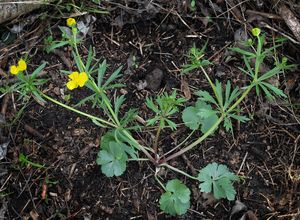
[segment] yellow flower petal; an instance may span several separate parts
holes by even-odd
[[[21,71],[21,72],[26,70],[27,69],[27,65],[25,61],[26,60],[20,59],[18,62],[18,70]]]
[[[67,21],[67,26],[71,27],[75,25],[76,25],[76,20],[73,18],[68,18]]]
[[[72,81],[69,81],[66,85],[69,90],[72,90],[78,87],[78,85],[75,81],[71,80]]]
[[[83,87],[88,80],[88,76],[85,72],[81,72],[78,77],[77,82],[80,87]]]
[[[13,65],[11,66],[10,67],[10,73],[14,75],[17,75],[19,72],[19,70],[17,66]]]
[[[76,80],[79,76],[79,73],[77,72],[73,72],[67,76],[72,80]]]

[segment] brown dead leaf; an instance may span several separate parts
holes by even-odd
[[[204,207],[211,206],[215,204],[217,200],[215,198],[212,193],[204,193],[206,192],[202,193],[202,198],[206,200],[203,204]]]
[[[293,13],[287,6],[283,4],[279,8],[279,12],[281,16],[284,20],[287,25],[293,33],[299,43],[300,41],[300,23],[296,16]]]
[[[31,212],[30,210],[30,216],[32,219],[33,220],[39,220],[40,218],[38,214],[37,212],[36,214],[36,212],[32,210]]]
[[[230,220],[234,215],[243,211],[243,213],[246,209],[247,211],[247,206],[243,203],[238,200],[237,201],[236,199],[235,204],[232,208],[230,215],[230,219],[229,217]]]
[[[72,197],[71,192],[71,190],[69,189],[65,192],[64,197],[66,202],[70,201]]]
[[[74,129],[73,132],[73,134],[71,135],[76,136],[83,136],[87,131],[84,129]]]
[[[157,216],[155,215],[153,215],[147,212],[147,216],[148,220],[157,220]]]
[[[296,73],[292,73],[287,76],[288,79],[286,80],[285,85],[285,91],[283,91],[287,94],[290,94],[290,92],[295,86],[298,81],[299,77],[299,73],[295,72]]]
[[[240,219],[241,220],[258,220],[258,219],[254,213],[254,212],[250,210],[246,212]]]
[[[187,81],[184,77],[181,81],[181,90],[184,94],[185,97],[188,101],[191,97],[191,93],[188,82]]]

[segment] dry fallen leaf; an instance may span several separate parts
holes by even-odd
[[[238,213],[242,211],[243,211],[247,210],[247,206],[243,203],[238,200],[237,201],[236,199],[235,204],[233,207],[231,211],[230,217],[229,219],[233,218],[231,217]]]
[[[36,214],[36,212],[32,210],[31,212],[30,210],[30,216],[32,219],[33,220],[39,220],[40,218],[38,214],[37,212]]]
[[[184,77],[181,81],[181,90],[184,94],[185,97],[188,101],[191,97],[191,93],[188,82],[187,81]]]

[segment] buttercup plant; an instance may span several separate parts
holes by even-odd
[[[34,77],[27,81],[20,77],[21,84],[32,90],[33,95],[45,99],[92,120],[96,125],[107,129],[107,133],[102,136],[96,163],[101,166],[101,171],[108,177],[119,176],[125,173],[128,161],[151,161],[156,167],[154,177],[165,192],[161,196],[159,201],[160,207],[164,212],[173,215],[181,215],[187,212],[190,206],[190,191],[184,183],[178,179],[169,180],[165,186],[159,172],[163,167],[198,182],[200,190],[204,192],[212,192],[216,199],[225,198],[229,200],[234,200],[236,193],[232,184],[240,178],[230,171],[227,166],[221,164],[213,163],[200,170],[198,176],[193,176],[184,171],[170,165],[169,161],[195,148],[209,136],[213,135],[222,123],[226,130],[233,130],[232,120],[243,122],[249,120],[238,106],[254,87],[258,96],[262,90],[267,97],[279,96],[285,97],[284,93],[278,88],[266,81],[271,77],[295,66],[288,65],[286,60],[276,64],[274,68],[263,74],[260,67],[267,55],[279,45],[264,50],[265,35],[261,35],[261,29],[253,29],[252,33],[256,40],[250,45],[248,50],[237,48],[231,49],[243,55],[246,68],[240,70],[250,77],[250,83],[243,88],[233,87],[229,80],[224,87],[220,81],[213,82],[202,66],[211,63],[202,59],[206,45],[200,50],[194,47],[190,52],[191,58],[190,63],[185,66],[190,70],[198,68],[203,72],[211,88],[212,92],[201,90],[195,93],[199,97],[194,106],[187,106],[182,112],[183,125],[191,129],[191,133],[181,142],[168,152],[160,153],[159,138],[162,129],[169,128],[176,130],[179,125],[172,118],[180,113],[180,108],[186,100],[178,96],[175,90],[171,95],[165,93],[154,98],[146,98],[146,104],[154,113],[153,118],[148,119],[146,126],[157,126],[156,134],[153,147],[143,146],[133,137],[133,132],[139,132],[144,126],[138,126],[135,120],[139,111],[130,108],[121,118],[120,113],[121,107],[126,100],[124,95],[111,97],[107,95],[110,90],[117,89],[125,85],[113,82],[120,77],[121,66],[109,76],[105,76],[107,66],[106,59],[101,63],[95,59],[92,48],[90,48],[86,61],[81,57],[77,47],[80,42],[77,38],[76,20],[68,19],[67,24],[71,29],[70,34],[66,36],[67,40],[57,43],[56,47],[67,45],[71,47],[76,66],[76,71],[61,71],[69,77],[66,87],[71,91],[85,87],[93,93],[76,104],[79,105],[90,101],[93,107],[101,109],[104,116],[100,117],[88,114],[54,99],[37,89],[39,85]],[[22,62],[10,70],[14,73],[22,70]],[[203,134],[194,141],[190,141],[190,137],[199,131]],[[44,63],[29,76],[35,75],[44,68]],[[250,59],[255,60],[254,66],[251,65]],[[21,71],[17,76],[23,76]]]

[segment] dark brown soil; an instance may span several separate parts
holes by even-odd
[[[9,124],[3,128],[0,137],[8,137],[10,141],[6,158],[0,162],[0,170],[7,171],[1,178],[0,196],[2,205],[7,203],[8,210],[6,214],[7,219],[180,219],[229,219],[235,203],[224,200],[209,202],[201,195],[197,183],[171,171],[165,172],[165,182],[172,178],[179,178],[192,190],[191,207],[185,215],[176,218],[168,216],[160,211],[158,201],[162,191],[153,176],[155,167],[151,162],[130,162],[124,176],[109,178],[103,174],[96,162],[100,138],[107,130],[95,126],[90,120],[50,103],[42,106],[32,99],[14,124],[10,124],[23,106],[14,93],[14,99],[9,98],[6,113],[6,120]],[[203,11],[177,14],[165,12],[143,18],[138,18],[133,22],[125,22],[122,27],[112,25],[122,9],[117,9],[109,17],[97,16],[92,37],[88,36],[80,52],[85,55],[90,44],[95,48],[96,57],[106,58],[109,65],[108,72],[112,73],[118,66],[123,65],[123,74],[119,81],[127,85],[119,93],[126,94],[127,104],[121,108],[123,114],[131,107],[137,108],[141,117],[148,120],[150,112],[144,103],[146,96],[154,96],[164,90],[168,92],[176,88],[183,97],[182,81],[186,81],[192,93],[200,89],[209,89],[209,85],[200,71],[194,71],[183,77],[178,69],[186,62],[185,54],[194,43],[201,48],[208,38],[207,58],[216,64],[206,69],[211,77],[224,82],[231,79],[234,85],[245,86],[245,78],[237,68],[242,65],[238,56],[228,62],[228,48],[234,44],[234,32],[243,26],[236,19],[226,19],[234,15],[227,13],[215,19],[205,27],[203,21]],[[244,124],[234,124],[234,133],[227,133],[221,128],[198,147],[169,163],[192,174],[193,169],[199,170],[211,162],[226,164],[234,173],[238,173],[243,179],[234,185],[237,191],[236,199],[246,206],[245,210],[233,216],[232,219],[240,219],[245,212],[250,219],[285,219],[300,219],[300,185],[295,176],[300,173],[300,163],[299,140],[300,135],[299,113],[299,76],[299,69],[280,77],[281,88],[288,92],[293,107],[279,100],[271,103],[262,98],[257,98],[253,92],[241,106],[254,119]],[[32,58],[28,68],[33,69],[44,60],[48,61],[46,77],[50,79],[44,89],[45,93],[61,101],[63,92],[71,95],[70,105],[75,104],[89,93],[85,88],[70,92],[65,88],[66,76],[60,73],[56,65],[62,63],[61,57],[43,52],[41,40],[35,47],[38,51],[34,56],[31,48],[29,55]],[[169,150],[188,135],[189,131],[183,126],[176,132],[166,130],[162,135],[160,145],[163,151]],[[156,67],[163,72],[163,77],[157,90],[147,88],[139,89],[141,83]],[[288,49],[279,48],[277,53],[288,57],[294,63],[300,63],[299,46],[287,41],[284,48],[294,48]],[[37,169],[31,166],[25,167],[20,165],[18,158],[20,153],[26,154],[31,161],[45,165],[45,169]],[[149,144],[154,141],[148,131],[133,136]],[[101,111],[84,104],[82,110],[101,116]],[[134,55],[137,59],[137,68],[128,66],[128,60]],[[262,29],[267,33],[268,42],[272,42],[272,32],[268,29]],[[213,11],[209,4],[202,5],[213,17]],[[60,49],[72,63],[68,49]],[[219,1],[218,6],[226,12],[226,3]],[[18,48],[25,52],[26,44],[21,43]],[[242,5],[253,10],[251,3]],[[194,96],[186,105],[194,104]],[[54,33],[59,33],[57,27],[53,26]],[[258,10],[267,12],[267,6]],[[287,30],[278,20],[274,27],[280,24]],[[63,63],[60,68],[68,69]],[[6,64],[6,70],[12,61]],[[8,57],[14,61],[18,58]],[[201,135],[196,133],[193,138]],[[48,34],[45,29],[44,36]],[[255,20],[252,25],[257,25]]]

